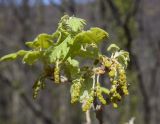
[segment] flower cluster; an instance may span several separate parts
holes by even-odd
[[[94,89],[91,89],[91,90],[90,94],[87,94],[86,92],[86,97],[84,94],[84,98],[80,98],[83,99],[82,102],[82,110],[85,111],[89,110],[91,107],[93,103],[95,94]],[[85,92],[84,93],[85,95]],[[82,95],[82,97],[83,97],[83,96]]]
[[[71,82],[74,84],[72,84],[70,92],[71,92],[71,103],[74,103],[78,101],[80,96],[80,93],[82,86],[83,79],[76,79]]]
[[[102,104],[106,104],[106,101],[103,96],[102,93],[101,87],[99,82],[97,82],[96,91],[96,95],[99,100]]]
[[[56,63],[56,65],[54,69],[54,75],[53,76],[54,82],[58,84],[59,82],[60,84],[60,66],[59,68],[58,63]]]
[[[124,95],[128,95],[128,86],[126,77],[126,73],[125,68],[116,60],[118,59],[113,58],[109,58],[105,56],[102,56],[101,55],[100,60],[103,66],[105,66],[106,69],[105,69],[107,73],[111,83],[111,86],[109,94],[109,99],[112,104],[113,102],[113,106],[116,107],[117,107],[118,100],[119,102]]]

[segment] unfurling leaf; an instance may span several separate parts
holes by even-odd
[[[21,57],[25,55],[28,51],[22,50],[17,51],[19,52],[9,54],[4,56],[0,58],[0,62],[5,61],[11,61],[17,59],[19,57]]]
[[[97,44],[101,42],[106,38],[108,38],[108,33],[106,32],[102,29],[95,27],[96,28],[91,28],[91,29],[87,31],[83,31],[76,36],[75,38],[75,42],[88,43],[90,44],[93,43]]]
[[[11,61],[17,59],[17,53],[12,53],[7,55],[6,55],[0,58],[0,61]]]
[[[23,59],[23,62],[28,64],[31,65],[37,61],[41,56],[41,52],[39,51],[29,51],[28,53],[27,51],[27,55],[26,53]]]
[[[86,25],[85,20],[82,20],[84,19],[73,17],[75,16],[69,17],[68,15],[64,15],[61,19],[61,21],[60,21],[58,29],[62,30],[63,32],[67,32],[71,34],[76,34],[82,31],[84,27],[85,23]]]
[[[70,49],[70,44],[74,43],[73,42],[73,38],[72,40],[71,36],[68,36],[62,43],[57,46],[54,46],[48,49],[45,53],[45,55],[48,57],[45,59],[49,59],[49,62],[52,63],[53,63],[57,60],[62,60],[67,57],[68,53]]]
[[[51,46],[52,44],[53,46],[53,38],[55,38],[51,35],[45,34],[46,33],[42,34],[41,34],[37,36],[38,37],[34,39],[36,40],[29,42],[24,43],[29,47],[34,49],[39,48],[47,48]]]
[[[107,49],[107,51],[114,53],[117,51],[121,50],[120,49],[116,44],[111,44]]]

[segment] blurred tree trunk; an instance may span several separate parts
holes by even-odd
[[[66,8],[65,9],[66,11],[64,12],[67,12],[71,15],[76,15],[76,5],[75,0],[63,0],[63,1],[62,5],[63,3]]]
[[[139,86],[143,99],[144,123],[147,124],[155,124],[159,123],[159,117],[156,115],[159,115],[160,109],[159,105],[160,101],[159,96],[160,93],[158,89],[160,88],[160,84],[158,82],[160,79],[159,75],[160,69],[160,35],[156,32],[159,31],[160,23],[160,18],[158,18],[158,17],[160,10],[159,6],[160,2],[160,1],[154,0],[152,1],[148,0],[144,0],[140,3],[139,1],[135,0],[136,10],[138,6],[137,3],[141,5],[140,9],[138,12],[138,16],[137,14],[137,10],[130,11],[133,13],[128,13],[124,21],[122,21],[118,9],[112,0],[107,0],[108,3],[112,11],[112,13],[116,21],[118,26],[121,26],[124,31],[125,36],[127,39],[127,43],[126,47],[129,52],[131,56],[131,64],[130,66],[132,70],[136,69],[137,73],[137,77],[139,82]],[[134,38],[132,34],[132,30],[129,26],[130,18],[135,17],[135,13],[137,16],[138,20],[139,32],[138,39]]]
[[[158,32],[159,32],[160,26],[160,20],[159,15],[160,11],[159,4],[160,6],[160,1],[156,0],[151,0],[153,1],[147,0],[142,0],[141,9],[138,16],[139,32],[139,38],[135,44],[135,48],[137,52],[136,52],[140,66],[140,73],[142,74],[143,78],[142,77],[143,83],[142,81],[143,84],[141,88],[145,93],[144,102],[144,107],[148,102],[148,104],[145,108],[144,112],[145,118],[145,124],[156,124],[160,122],[160,117],[159,119],[160,111],[160,105],[159,107],[160,101],[160,82],[159,84],[160,76],[160,36]]]
[[[19,40],[24,43],[30,35],[31,33],[32,35],[32,31],[30,26],[31,24],[29,23],[31,23],[30,21],[31,17],[31,13],[30,2],[29,0],[26,0],[22,1],[21,5],[17,6],[19,5],[16,5],[16,3],[12,3],[14,4],[10,6],[12,7],[10,8],[12,11],[14,15],[19,22],[21,29],[21,33],[20,37],[21,36]]]
[[[0,88],[1,86],[0,93],[0,123],[3,124],[9,124],[10,122],[11,115],[11,111],[8,106],[10,105],[11,99],[10,101],[11,97],[11,92],[13,92],[9,89],[11,88],[6,87],[6,85],[2,83],[0,83]],[[3,80],[1,77],[1,82],[6,82],[6,80]]]
[[[68,107],[68,101],[69,103],[67,95],[68,90],[66,89],[69,88],[65,85],[62,86],[61,85],[59,89],[60,91],[59,96],[59,100],[60,104],[58,105],[59,107],[59,119],[60,119],[59,123],[62,124],[66,124],[64,123],[69,124],[70,123],[69,116],[69,111],[70,111]],[[64,92],[61,92],[62,91]]]
[[[62,14],[62,15],[65,14],[76,15],[76,5],[75,0],[62,0],[58,1],[62,3],[61,4],[57,4],[54,0],[50,0],[51,5],[59,10]]]

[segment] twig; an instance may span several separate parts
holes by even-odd
[[[91,111],[87,110],[86,115],[86,124],[91,124],[90,112]]]

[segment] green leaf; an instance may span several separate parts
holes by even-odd
[[[49,62],[52,63],[53,63],[57,60],[63,60],[67,57],[70,47],[70,46],[73,42],[73,40],[70,35],[62,42],[62,43],[57,46],[53,46],[46,51],[45,54],[46,57],[49,58]]]
[[[79,52],[78,50],[76,55],[84,58],[90,58],[95,59],[98,55],[99,52],[97,48],[91,47],[86,47],[86,50],[80,49]]]
[[[114,53],[117,51],[121,50],[120,49],[116,44],[111,44],[107,49],[107,51]]]
[[[108,33],[106,32],[102,29],[95,27],[96,28],[91,28],[91,29],[87,31],[83,31],[77,35],[76,34],[75,41],[75,42],[90,43],[88,44],[94,43],[98,44],[99,43],[105,39],[106,38],[108,38]]]
[[[128,65],[128,61],[130,60],[129,57],[129,53],[123,50],[118,51],[120,52],[115,52],[114,59],[115,57],[118,61],[120,63],[126,68]]]
[[[81,31],[83,30],[85,23],[86,25],[85,20],[82,20],[84,19],[73,17],[75,16],[69,17],[68,15],[64,15],[61,19],[61,20],[59,24],[58,29],[62,31],[62,32],[66,32],[67,34],[67,32],[71,34],[72,35],[76,33],[76,34]]]
[[[6,55],[0,58],[0,61],[11,61],[17,59],[17,53],[12,53],[7,55]]]
[[[130,61],[129,54],[129,52],[122,50],[120,50],[120,54],[124,56],[127,61]]]
[[[3,61],[11,61],[17,59],[17,58],[25,55],[28,51],[22,50],[17,51],[19,52],[9,54],[4,56],[0,58],[0,62]]]
[[[86,25],[85,20],[78,18],[74,17],[70,17],[66,22],[66,25],[69,31],[70,30],[72,32],[78,32],[83,30],[85,23]]]
[[[73,57],[78,56],[86,58],[96,58],[98,55],[99,54],[98,45],[101,41],[108,37],[108,33],[103,30],[99,28],[91,28],[91,29],[87,31],[83,31],[77,35],[76,36],[74,39],[74,42],[70,50],[71,56]]]
[[[69,57],[66,61],[64,66],[62,68],[64,69],[65,73],[67,76],[68,77],[70,78],[68,79],[73,79],[77,77],[78,77],[80,70],[79,66],[79,62],[77,60],[73,59],[72,59]]]
[[[37,61],[41,56],[41,52],[39,51],[30,51],[26,54],[25,55],[22,61],[25,63],[29,64],[30,65],[31,65]]]
[[[28,52],[30,51],[22,50],[18,50],[20,51],[16,52],[19,57],[23,56]]]
[[[73,59],[71,59],[70,56],[67,60],[68,63],[74,67],[79,67],[79,62],[77,60]]]
[[[124,55],[119,55],[117,58],[118,62],[122,64],[123,66],[127,67],[128,64],[126,60]]]
[[[85,43],[79,43],[81,42],[77,43],[73,42],[75,43],[71,46],[69,53],[69,57],[70,56],[73,58],[77,56],[78,57],[82,57],[86,59],[86,58],[90,59],[94,59],[98,56],[99,52],[98,47],[97,49],[97,45],[93,45]]]
[[[51,35],[49,35],[44,33],[39,35],[38,35],[36,39],[33,41],[24,43],[27,45],[27,46],[34,49],[39,48],[47,48],[51,46],[52,44],[53,46],[53,38],[55,38]]]
[[[93,83],[93,79],[89,77],[87,78],[85,78],[84,82],[82,84],[81,93],[81,97],[83,95],[84,91],[88,91],[88,93],[90,93],[92,88]]]

